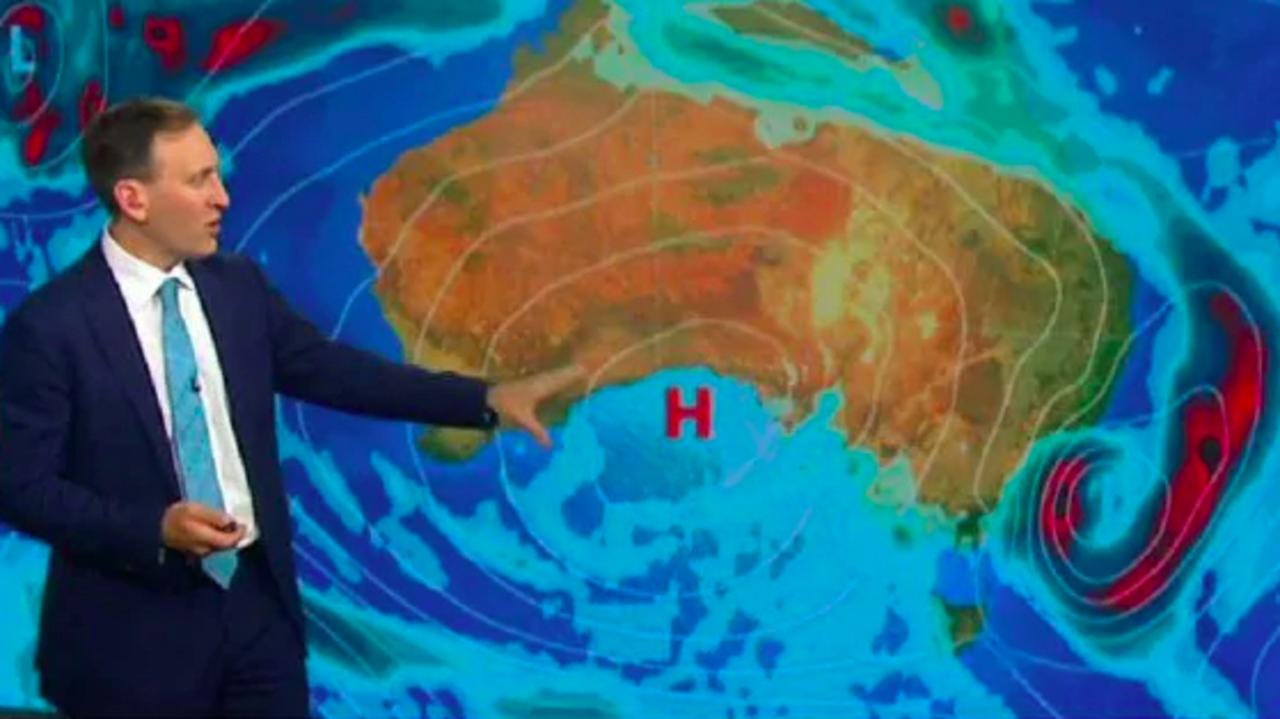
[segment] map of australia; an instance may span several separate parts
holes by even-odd
[[[379,271],[376,293],[410,357],[427,365],[508,378],[574,360],[592,372],[592,388],[625,383],[670,367],[700,365],[750,382],[775,404],[784,428],[807,416],[822,390],[837,389],[844,402],[838,419],[851,444],[872,447],[884,462],[908,461],[922,499],[961,513],[989,508],[1037,435],[1089,422],[1102,409],[1127,336],[1130,281],[1126,264],[1080,213],[1041,181],[1000,170],[985,162],[837,118],[776,110],[731,97],[700,98],[677,88],[617,81],[642,59],[629,48],[622,12],[595,2],[583,2],[566,15],[544,53],[522,53],[508,90],[489,113],[400,158],[365,197],[361,243]],[[434,449],[466,456],[480,440],[458,434],[433,438]],[[766,9],[724,15],[759,32]],[[821,38],[854,50],[860,63],[875,60],[856,38]]]

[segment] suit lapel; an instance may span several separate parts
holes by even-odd
[[[177,494],[181,495],[170,446],[165,434],[161,412],[136,332],[123,297],[111,274],[100,245],[94,245],[84,259],[84,309],[93,335],[128,398],[152,446],[159,466]]]
[[[249,450],[242,430],[246,425],[241,389],[238,384],[246,369],[245,349],[242,340],[243,332],[238,332],[234,288],[228,287],[223,276],[210,270],[200,261],[187,262],[188,270],[197,288],[197,292],[212,335],[223,379],[233,432],[242,455]]]

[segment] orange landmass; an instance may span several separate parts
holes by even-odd
[[[588,61],[530,62],[492,113],[400,158],[365,197],[362,246],[381,271],[375,290],[412,360],[501,379],[577,361],[596,374],[594,387],[627,382],[673,366],[702,365],[755,383],[768,398],[791,400],[787,423],[806,417],[819,391],[842,389],[841,422],[851,442],[912,463],[921,499],[961,512],[989,507],[1035,435],[1086,418],[1099,407],[1127,332],[1128,275],[1118,256],[1093,237],[1081,216],[1036,182],[1005,175],[982,161],[850,126],[823,124],[805,142],[770,149],[756,137],[756,112],[720,99],[707,104],[656,90],[621,91],[595,76]]]

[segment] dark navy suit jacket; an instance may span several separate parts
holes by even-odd
[[[27,297],[4,323],[0,336],[0,519],[52,546],[35,657],[45,696],[53,701],[115,682],[162,682],[153,669],[183,658],[182,596],[198,579],[198,564],[161,544],[161,519],[166,508],[181,497],[160,410],[130,316],[98,243],[80,261]],[[227,388],[233,427],[245,467],[262,542],[284,609],[298,630],[300,651],[305,652],[304,623],[291,546],[292,529],[278,458],[274,411],[275,393],[354,413],[449,426],[492,427],[496,418],[485,402],[485,381],[407,366],[330,340],[291,308],[252,260],[221,253],[188,264],[212,332]]]

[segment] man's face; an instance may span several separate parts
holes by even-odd
[[[125,211],[139,225],[158,250],[179,261],[207,256],[216,252],[222,216],[229,204],[229,198],[222,183],[218,153],[205,130],[198,123],[182,130],[156,134],[151,149],[151,178],[140,181],[141,213]]]

